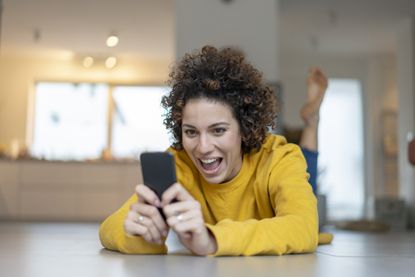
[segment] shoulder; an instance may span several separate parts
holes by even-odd
[[[294,155],[298,155],[302,156],[301,148],[297,145],[292,143],[287,143],[285,137],[279,135],[269,134],[266,138],[260,149],[252,154],[261,156],[265,158],[271,157],[278,160],[286,156]]]
[[[271,134],[269,134],[259,150],[248,154],[248,159],[251,165],[257,168],[257,174],[264,174],[269,175],[273,171],[291,166],[299,167],[305,171],[306,169],[306,165],[305,160],[300,147],[297,144],[287,143],[286,139],[282,136]]]

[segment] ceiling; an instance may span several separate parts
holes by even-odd
[[[32,53],[50,53],[62,51],[71,51],[78,54],[106,54],[128,55],[149,59],[172,60],[174,56],[174,0],[168,0],[12,0],[3,0],[3,14],[1,40],[1,53],[18,51]],[[280,0],[280,30],[281,50],[286,51],[307,52],[344,53],[393,52],[395,47],[394,33],[397,25],[403,18],[415,15],[415,1],[407,0]],[[120,44],[112,49],[105,46],[105,39],[111,32],[120,35]]]
[[[3,0],[2,51],[45,52],[72,51],[79,54],[115,54],[132,55],[148,59],[172,59],[174,52],[173,2],[169,0],[153,0],[149,1],[143,0]],[[104,44],[109,33],[116,33],[120,38],[120,42],[117,47],[110,49]]]

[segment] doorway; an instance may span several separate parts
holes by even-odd
[[[359,219],[363,217],[364,205],[364,157],[362,91],[360,81],[356,79],[330,79],[326,95],[321,107],[320,114],[319,139],[319,158],[318,179],[319,193],[327,195],[327,214],[328,220]]]

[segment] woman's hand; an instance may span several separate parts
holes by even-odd
[[[179,183],[174,183],[169,189],[165,191],[162,197],[162,207],[167,219],[167,223],[177,234],[180,240],[184,246],[195,254],[200,255],[208,255],[216,252],[217,248],[216,240],[206,227],[199,202],[194,199]],[[177,202],[171,202],[176,198]]]
[[[127,233],[131,235],[138,235],[148,242],[159,244],[163,244],[163,239],[167,237],[168,228],[158,209],[161,205],[160,200],[154,192],[146,186],[142,184],[136,185],[136,193],[138,197],[138,202],[131,205],[124,223],[124,228]]]

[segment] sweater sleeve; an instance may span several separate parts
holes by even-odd
[[[154,244],[145,241],[142,237],[129,235],[124,231],[124,222],[129,210],[131,204],[137,201],[137,196],[133,195],[127,202],[125,202],[121,208],[107,218],[100,226],[99,235],[101,243],[105,248],[127,254],[163,254],[167,253],[167,246]]]
[[[286,154],[272,169],[268,176],[268,180],[264,180],[268,185],[269,200],[275,213],[274,217],[259,219],[251,219],[243,221],[235,221],[228,219],[220,221],[214,225],[207,224],[208,229],[210,230],[216,239],[218,248],[214,255],[218,256],[225,255],[279,255],[291,253],[303,253],[312,252],[316,249],[318,241],[318,226],[317,203],[312,191],[311,187],[307,180],[306,166],[304,158],[301,153],[300,149],[295,149]]]

